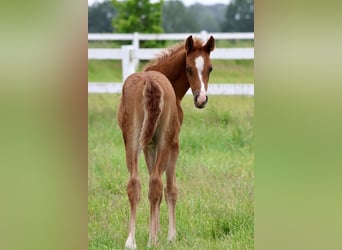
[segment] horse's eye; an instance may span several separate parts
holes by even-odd
[[[192,72],[192,70],[190,66],[187,66],[186,69],[187,72],[190,73]]]
[[[213,67],[211,66],[209,66],[209,74],[213,69]]]

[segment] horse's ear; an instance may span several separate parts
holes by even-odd
[[[203,46],[205,50],[209,53],[214,50],[215,46],[215,40],[212,35],[211,37],[210,35],[210,37],[206,44]]]
[[[190,35],[186,40],[185,45],[185,49],[188,55],[193,49],[193,42],[192,35]]]

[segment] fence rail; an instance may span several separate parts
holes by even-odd
[[[183,40],[190,35],[202,38],[205,41],[209,36],[208,32],[203,31],[199,33],[175,33],[153,34],[143,34],[138,32],[127,34],[120,33],[112,34],[102,34],[96,33],[88,34],[88,41],[127,41],[131,40],[132,44],[136,43],[141,40]],[[254,33],[211,33],[215,38],[217,40],[254,40]]]
[[[210,95],[237,95],[254,96],[254,84],[219,84],[211,83],[209,84],[208,93]],[[122,83],[97,83],[93,82],[88,84],[88,93],[97,93],[108,94],[121,93],[122,87]],[[186,94],[188,95],[192,95],[190,88]]]
[[[254,48],[217,48],[211,53],[210,58],[213,59],[222,59],[226,60],[243,59],[254,59]],[[92,49],[88,49],[88,59],[103,60],[105,59],[110,60],[121,60],[123,57],[123,48],[113,49],[100,49],[94,48]],[[134,47],[130,45],[126,45],[122,47],[128,47],[128,50],[130,50],[130,57],[141,60],[149,60],[154,58],[165,49],[148,49],[142,48],[138,49],[134,49]]]
[[[101,41],[112,40],[131,41],[131,45],[124,45],[120,48],[112,49],[114,48],[88,48],[88,59],[95,60],[122,60],[122,71],[123,81],[132,73],[136,72],[139,60],[149,60],[155,58],[163,49],[150,48],[152,49],[140,48],[139,45],[141,40],[184,40],[191,33],[151,34],[132,33],[134,34],[88,34],[88,41]],[[226,60],[237,60],[235,59],[249,60],[254,59],[254,48],[216,48],[211,54],[211,59]],[[254,33],[212,33],[216,40],[254,40]],[[203,32],[191,34],[196,37],[199,37],[203,40],[207,40],[209,34],[205,31],[201,31]]]

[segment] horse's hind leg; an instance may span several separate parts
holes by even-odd
[[[147,165],[150,177],[152,175],[152,171],[155,165],[156,161],[156,147],[154,143],[148,145],[143,149],[144,153],[145,161]],[[157,216],[156,214],[157,220],[157,231],[161,230],[160,229],[159,210]],[[161,195],[159,203],[159,207],[162,200],[162,196]]]
[[[135,232],[136,211],[138,203],[140,199],[140,194],[141,186],[138,174],[138,156],[139,152],[138,149],[133,146],[134,143],[128,143],[125,139],[126,143],[126,160],[128,169],[130,173],[130,177],[127,186],[127,192],[130,204],[130,213],[129,230],[129,234],[125,246],[128,249],[136,249]]]
[[[153,167],[155,166],[156,158],[156,149],[154,144],[150,144],[146,146],[145,146],[143,150],[144,154],[145,161],[147,165],[150,176],[151,175]]]
[[[168,209],[169,220],[168,239],[170,241],[174,241],[176,238],[176,231],[175,212],[177,197],[176,176],[175,172],[176,168],[176,162],[178,157],[179,151],[179,145],[177,142],[172,148],[171,156],[166,171],[166,186],[164,190],[166,203],[167,203]]]
[[[158,240],[157,235],[159,228],[159,220],[160,206],[162,198],[163,186],[161,177],[167,165],[169,158],[169,151],[164,149],[160,150],[159,148],[155,165],[151,172],[150,176],[149,191],[149,197],[151,213],[150,216],[150,230],[149,241],[148,246],[155,246]]]

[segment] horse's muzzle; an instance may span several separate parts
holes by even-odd
[[[206,104],[208,101],[208,97],[209,96],[205,95],[205,100],[203,101],[204,100],[199,100],[199,96],[201,95],[198,94],[194,96],[194,103],[195,107],[200,108],[204,108]]]

